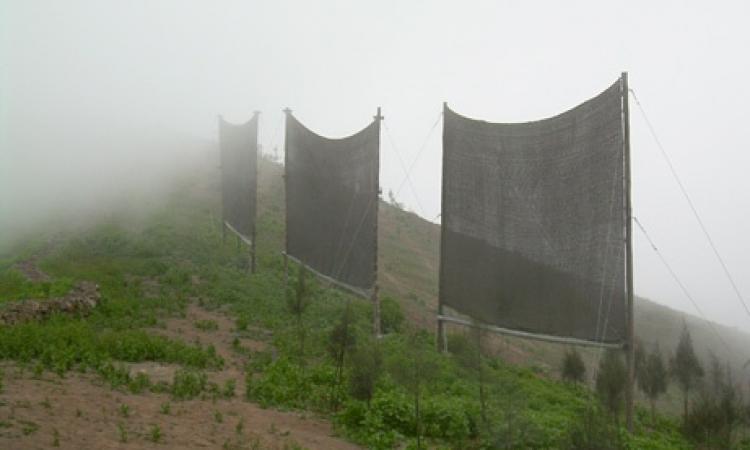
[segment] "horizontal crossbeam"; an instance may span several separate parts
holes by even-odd
[[[226,221],[224,221],[224,225],[231,231],[241,240],[246,244],[252,248],[252,240],[244,235],[238,231],[230,224]]]
[[[301,265],[321,279],[339,288],[357,296],[359,296],[365,299],[372,299],[372,291],[359,288],[350,285],[334,279],[313,269],[295,257],[284,252],[280,253],[300,265]]]
[[[494,333],[536,340],[550,342],[602,348],[621,349],[624,347],[624,343],[606,343],[574,338],[561,337],[543,334],[537,334],[517,330],[513,330],[486,324],[473,322],[468,320],[450,316],[438,315],[437,317],[438,321],[453,323],[466,326],[475,327]]]

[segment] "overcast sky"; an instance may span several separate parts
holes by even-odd
[[[551,116],[599,93],[624,71],[650,117],[740,289],[750,302],[750,193],[750,152],[746,135],[750,97],[750,29],[746,23],[750,10],[748,2],[500,1],[192,1],[0,1],[0,201],[12,212],[14,204],[57,198],[84,173],[103,173],[89,189],[117,180],[108,176],[142,156],[137,150],[103,144],[124,134],[148,135],[166,132],[208,139],[216,138],[216,114],[232,121],[246,121],[255,109],[262,111],[261,139],[267,151],[282,143],[284,107],[291,107],[302,122],[323,135],[346,136],[367,125],[380,105],[386,118],[381,143],[383,190],[396,190],[398,199],[422,216],[434,221],[440,210],[441,122],[431,130],[445,101],[460,114],[492,121],[528,121]],[[750,317],[741,307],[671,176],[635,104],[631,102],[634,211],[709,318],[750,331]],[[636,293],[688,312],[695,312],[636,229],[634,242]],[[408,167],[425,141],[427,145],[410,174],[417,194],[405,183],[397,152]],[[33,199],[23,197],[29,193],[29,177],[34,179]]]

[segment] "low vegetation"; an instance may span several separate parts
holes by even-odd
[[[399,298],[384,296],[382,304],[383,338],[372,338],[371,305],[325,285],[292,264],[286,290],[279,251],[283,238],[279,193],[275,190],[260,199],[258,273],[248,274],[247,252],[238,251],[233,240],[222,241],[214,201],[195,195],[195,189],[185,189],[145,223],[132,223],[120,216],[57,243],[38,263],[52,277],[51,294],[80,279],[99,283],[103,301],[88,318],[57,316],[45,321],[0,328],[0,358],[65,376],[70,370],[95,371],[113,387],[134,392],[151,391],[168,394],[172,402],[196,398],[214,399],[235,397],[235,383],[220,385],[210,382],[210,373],[225,364],[213,347],[159,336],[157,332],[167,317],[182,316],[191,300],[210,310],[220,308],[235,318],[235,333],[242,335],[268,329],[266,351],[244,350],[238,339],[233,347],[245,361],[245,399],[267,407],[313,411],[332,420],[338,433],[369,448],[571,448],[688,449],[698,439],[684,433],[681,422],[648,409],[637,409],[634,435],[622,428],[623,364],[616,353],[605,353],[597,370],[595,391],[585,383],[585,366],[573,351],[566,359],[565,381],[559,381],[537,369],[512,365],[492,355],[479,334],[450,333],[447,354],[436,351],[434,335],[406,321]],[[180,365],[170,383],[152,383],[145,375],[131,375],[123,363],[155,361]],[[737,402],[730,417],[722,408],[722,423],[710,435],[739,446],[740,436],[725,427],[736,427],[747,418]],[[36,290],[6,274],[0,285],[0,300],[14,299]],[[727,398],[728,378],[723,374],[712,398],[718,408]],[[154,443],[164,440],[159,424],[152,425],[145,436]],[[216,321],[197,321],[193,326],[204,331],[217,330]],[[643,383],[643,390],[656,396],[663,392],[658,384]],[[643,373],[660,372],[650,354]],[[129,440],[126,427],[120,423],[117,430],[121,442]],[[165,401],[159,411],[168,416],[173,408]],[[705,423],[709,420],[687,415],[685,420]],[[686,393],[697,389],[691,380]],[[216,423],[229,418],[213,416]],[[13,258],[5,258],[7,270]]]

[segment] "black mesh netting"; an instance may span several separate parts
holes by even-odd
[[[459,312],[486,323],[513,330],[611,343],[623,343],[626,323],[624,137],[621,107],[621,85],[619,80],[600,95],[558,116],[535,122],[503,124],[467,119],[446,108],[444,122],[443,236],[441,270],[441,302]]]
[[[257,173],[257,142],[258,120],[257,115],[243,125],[230,124],[222,119],[219,120],[219,132],[222,190],[223,220],[237,232],[247,239],[252,239],[254,233],[256,209]]]
[[[354,135],[340,139],[328,139],[314,133],[299,122],[292,114],[288,114],[286,124],[286,151],[287,253],[316,271],[364,292],[375,284],[377,214],[379,163],[379,120]]]

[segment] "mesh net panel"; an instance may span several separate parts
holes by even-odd
[[[317,135],[303,125],[292,115],[288,113],[286,126],[287,253],[320,273],[364,292],[373,287],[376,273],[376,245],[379,160],[379,120],[354,135],[340,139],[330,139]]]
[[[221,162],[222,190],[223,220],[230,225],[239,233],[248,239],[252,239],[254,233],[256,209],[257,173],[257,142],[258,120],[257,114],[254,118],[242,125],[233,125],[220,118],[219,125],[220,154]]]
[[[542,121],[523,123],[491,123],[465,118],[446,108],[444,117],[443,232],[441,271],[441,300],[443,304],[482,322],[505,328],[533,333],[611,343],[624,342],[626,321],[624,154],[620,80],[598,96],[560,115]]]

